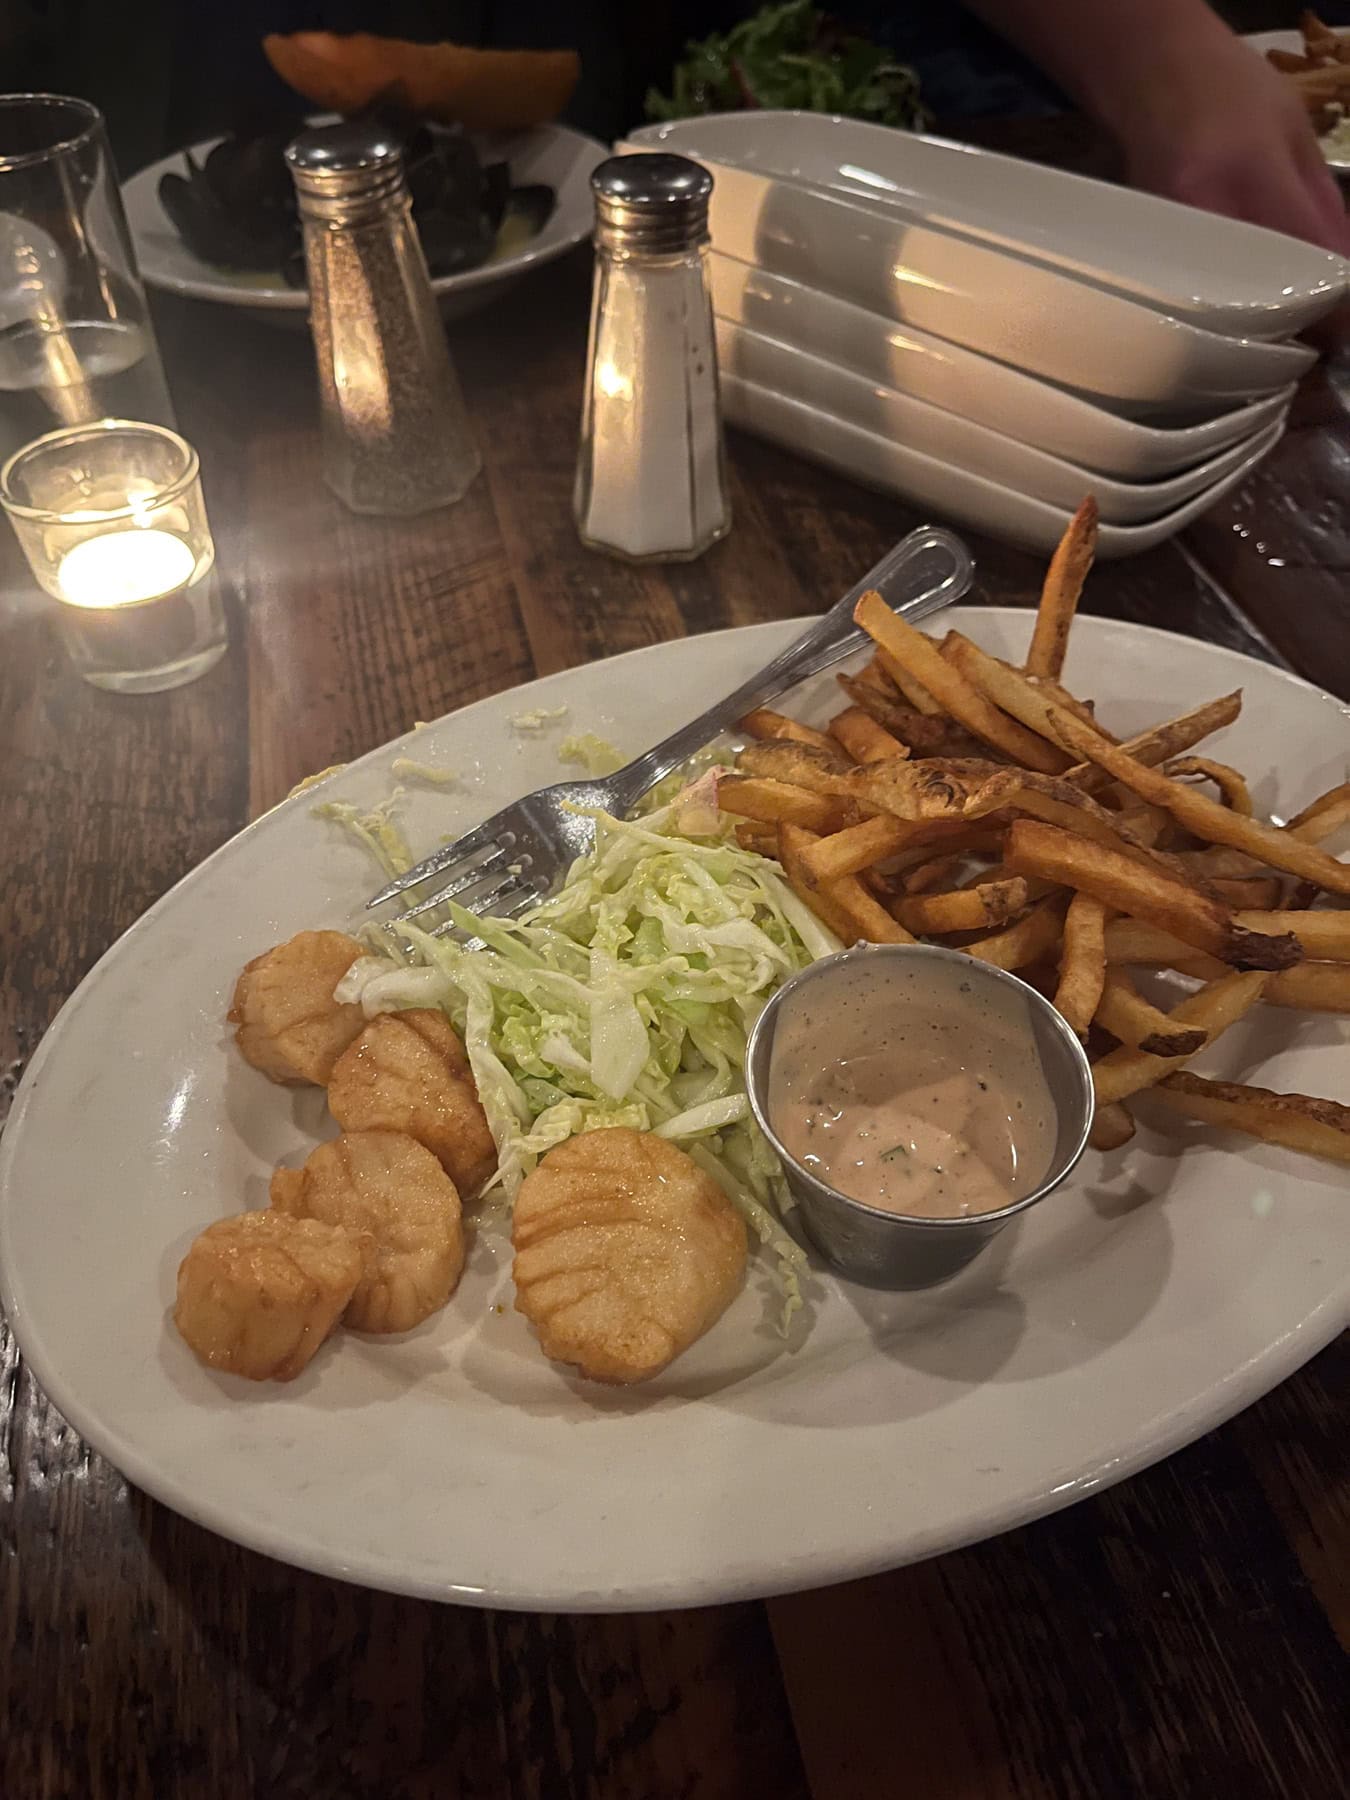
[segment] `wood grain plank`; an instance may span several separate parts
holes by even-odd
[[[249,530],[243,553],[250,675],[251,808],[256,812],[274,803],[307,774],[353,758],[426,720],[529,678],[535,670],[521,624],[514,584],[482,479],[457,507],[408,520],[357,519],[322,486],[313,430],[297,427],[268,437],[253,453],[247,499]]]
[[[1350,1654],[1350,1470],[1344,1469],[1345,1404],[1350,1388],[1350,1337],[1343,1336],[1292,1383],[1285,1384],[1234,1421],[1228,1432],[1255,1472],[1298,1557],[1311,1588],[1344,1649]]]
[[[1137,1800],[1191,1800],[1203,1793],[1295,1800],[1336,1792],[1345,1761],[1344,1667],[1334,1633],[1276,1513],[1253,1493],[1239,1434],[1230,1425],[1126,1484],[1031,1526],[937,1561],[857,1584],[771,1602],[769,1609],[813,1800],[864,1800],[883,1792],[897,1800]],[[1338,1511],[1320,1567],[1344,1593],[1350,1536]],[[1280,1392],[1297,1411],[1305,1382],[1334,1381],[1344,1353],[1335,1347]],[[1319,1472],[1343,1505],[1350,1464],[1343,1432]],[[1289,1678],[1296,1664],[1300,1703],[1291,1710]]]

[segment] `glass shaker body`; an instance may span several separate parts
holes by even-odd
[[[676,157],[615,158],[594,176],[598,207],[597,249],[582,426],[574,496],[577,530],[585,545],[633,561],[692,561],[724,535],[731,524],[726,488],[712,312],[706,277],[706,203],[712,184],[705,171]]]
[[[320,396],[322,460],[325,483],[355,512],[389,516],[410,515],[453,503],[462,497],[482,468],[411,214],[400,150],[367,125],[349,124],[306,132],[287,152],[300,202]]]

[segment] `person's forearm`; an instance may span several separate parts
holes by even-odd
[[[1204,0],[965,0],[972,10],[1029,56],[1080,105],[1110,130],[1119,133],[1162,62],[1193,58],[1199,60],[1231,34]]]

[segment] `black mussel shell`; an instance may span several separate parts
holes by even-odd
[[[487,260],[495,245],[495,235],[480,214],[476,221],[432,211],[417,219],[417,227],[430,274],[434,277],[453,275],[479,266]]]
[[[248,271],[263,271],[277,268],[286,236],[294,233],[293,225],[255,219],[237,221],[226,213],[199,172],[187,177],[168,172],[160,179],[158,190],[161,205],[193,254],[207,264]]]
[[[295,210],[293,187],[283,154],[294,133],[289,127],[246,138],[227,136],[208,153],[202,174],[225,213],[242,223],[242,215],[291,216]]]

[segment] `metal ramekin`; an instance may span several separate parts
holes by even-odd
[[[863,945],[820,960],[788,981],[766,1005],[748,1041],[745,1080],[752,1114],[782,1164],[804,1228],[812,1243],[837,1271],[851,1280],[884,1289],[928,1286],[955,1274],[1008,1223],[1048,1196],[1072,1171],[1087,1144],[1094,1104],[1091,1070],[1081,1042],[1048,1000],[1016,976],[956,950],[932,945]],[[876,958],[959,962],[964,980],[1011,985],[1027,1002],[1030,1050],[1039,1055],[1056,1108],[1058,1129],[1052,1163],[1044,1181],[1033,1191],[998,1211],[949,1219],[924,1218],[879,1210],[844,1194],[817,1178],[790,1154],[776,1132],[768,1108],[769,1078],[776,1027],[785,1000],[808,984],[828,983],[862,959]]]

